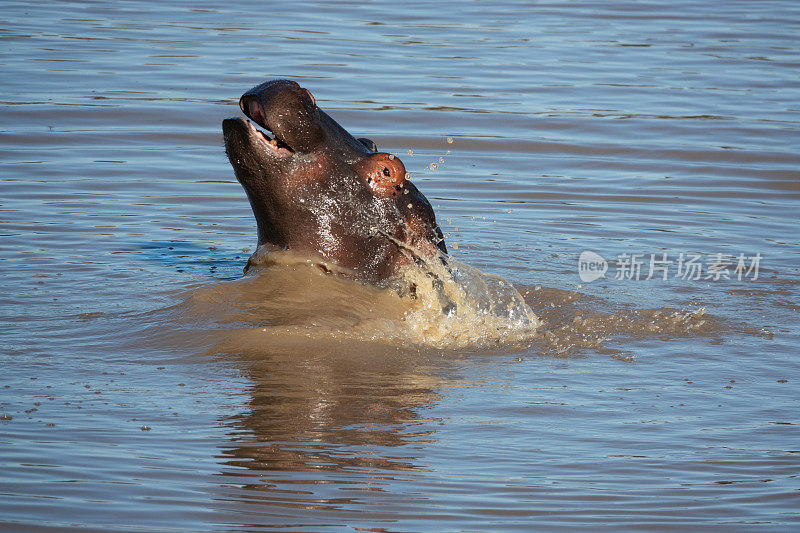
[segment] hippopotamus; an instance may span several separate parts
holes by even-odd
[[[226,152],[238,180],[246,192],[256,220],[259,246],[288,251],[319,260],[354,280],[380,285],[392,278],[406,265],[443,258],[447,248],[430,203],[408,178],[404,165],[395,155],[378,151],[374,142],[366,138],[355,138],[319,107],[311,93],[293,80],[279,79],[263,83],[243,93],[238,105],[249,120],[239,117],[225,119],[222,123]],[[253,122],[270,133],[257,129]]]

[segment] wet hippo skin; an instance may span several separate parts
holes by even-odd
[[[259,246],[266,245],[321,259],[338,267],[348,276],[361,281],[380,284],[395,274],[402,265],[436,256],[440,251],[446,253],[446,247],[430,203],[407,178],[404,164],[392,154],[380,152],[371,140],[355,138],[317,106],[311,93],[293,81],[280,79],[266,82],[246,92],[239,101],[240,108],[250,120],[272,134],[264,133],[244,118],[228,118],[223,121],[225,148],[238,180],[245,189],[257,222]]]

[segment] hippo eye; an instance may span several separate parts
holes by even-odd
[[[391,176],[390,170],[386,167],[385,168],[384,166],[383,171],[384,176],[389,177]]]

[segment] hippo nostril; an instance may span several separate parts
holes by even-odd
[[[252,97],[245,97],[240,100],[240,107],[244,113],[246,115],[256,123],[263,127],[267,127],[266,123],[266,119],[262,105],[258,100]]]
[[[385,168],[384,166],[383,171],[384,176],[389,177],[391,176],[390,170],[386,167]]]

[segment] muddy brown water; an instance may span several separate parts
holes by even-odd
[[[0,416],[0,529],[11,531],[307,531],[792,530],[800,526],[800,371],[798,318],[800,161],[799,10],[795,2],[369,3],[127,3],[55,2],[43,5],[6,1],[0,16]],[[284,257],[256,276],[240,276],[256,237],[251,211],[222,150],[220,120],[239,114],[236,102],[242,91],[273,76],[298,79],[343,126],[399,156],[436,209],[455,261],[468,265],[455,287],[474,299],[449,319],[387,293],[325,275],[296,258]],[[479,310],[508,308],[511,286],[536,316],[535,322],[489,318]]]

